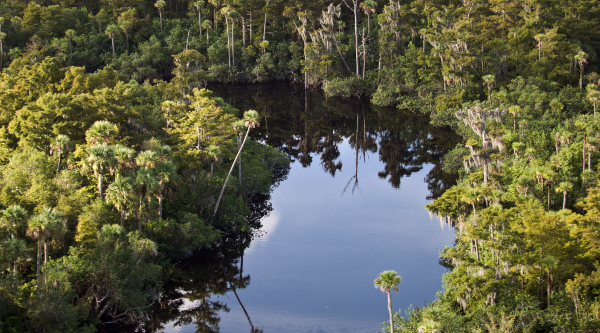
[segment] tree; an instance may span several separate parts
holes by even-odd
[[[562,192],[563,194],[563,210],[566,209],[567,192],[571,190],[573,188],[573,184],[572,184],[569,182],[561,182],[555,189],[556,193],[558,193]]]
[[[167,3],[163,0],[159,0],[153,5],[158,9],[160,22],[161,31],[163,31],[163,22],[162,24],[163,18],[162,20],[163,13],[163,9],[166,4]],[[199,12],[200,14],[200,10],[198,10]]]
[[[235,122],[234,121],[233,128],[235,132],[236,130],[237,136],[237,141],[238,151],[241,147],[243,133],[243,129],[245,126],[245,121],[241,119]],[[238,163],[238,169],[239,173],[238,178],[240,186],[240,190],[242,186],[242,156],[240,155]]]
[[[213,164],[217,162],[219,162],[220,158],[221,152],[220,148],[214,145],[210,145],[210,146],[206,148],[204,153],[205,155],[206,160],[210,162],[210,173],[212,176],[213,172]]]
[[[109,24],[104,32],[111,38],[112,44],[112,48],[113,58],[115,55],[115,48],[114,39],[117,34],[118,36],[118,27],[114,24]]]
[[[110,141],[118,132],[118,127],[114,124],[110,122],[106,121],[96,121],[85,133],[86,137],[86,141],[91,145],[95,145],[100,144],[107,146]]]
[[[543,40],[545,36],[544,34],[538,34],[534,36],[534,39],[539,43],[537,44],[538,50],[538,60],[541,60],[541,48],[543,44]]]
[[[584,64],[587,63],[587,59],[588,55],[584,52],[583,51],[579,51],[577,55],[574,56],[574,60],[579,64],[580,72],[580,82],[579,86],[581,91],[583,88],[583,80]]]
[[[130,206],[133,200],[133,194],[134,190],[131,183],[131,179],[127,177],[123,178],[118,174],[114,182],[108,186],[106,193],[106,201],[114,206],[120,213],[120,217],[121,227],[125,226],[124,225],[125,218],[127,214],[127,207]]]
[[[486,75],[482,77],[483,81],[483,85],[488,87],[488,96],[489,104],[491,107],[492,102],[491,101],[491,93],[493,86],[495,82],[495,76],[493,75]]]
[[[50,150],[51,154],[55,153],[58,155],[58,159],[57,174],[59,173],[61,164],[61,159],[63,152],[71,152],[73,149],[73,144],[70,140],[68,136],[64,135],[59,135],[53,139],[51,143]]]
[[[513,114],[513,131],[516,132],[516,116],[521,114],[522,112],[522,110],[520,106],[516,105],[508,108],[508,112],[512,114]]]
[[[25,228],[27,225],[27,221],[28,215],[27,211],[18,205],[14,205],[5,209],[2,213],[0,220],[0,227],[7,230],[11,234],[11,239],[15,239]]]
[[[229,14],[232,10],[231,8],[227,6],[228,7],[223,7],[221,10],[221,14],[225,16],[226,22],[227,43],[228,53],[228,65],[231,69],[231,48],[230,44],[229,25]]]
[[[590,102],[593,103],[594,107],[594,118],[596,115],[597,103],[600,98],[600,91],[594,90],[589,90],[587,96]]]
[[[29,221],[29,235],[34,239],[38,241],[37,268],[38,287],[40,281],[41,251],[42,242],[44,246],[44,263],[47,263],[48,259],[48,251],[47,247],[49,238],[58,234],[62,231],[63,225],[63,217],[61,213],[55,209],[48,207],[44,207],[40,213],[32,217]]]
[[[243,124],[247,127],[247,131],[243,141],[233,162],[227,177],[225,181],[214,209],[214,214],[216,214],[221,199],[229,179],[232,171],[235,165],[237,160],[241,154],[243,148],[249,133],[251,129],[260,126],[260,116],[256,110],[250,110],[244,113],[244,119],[245,123]]]
[[[203,25],[201,14],[202,7],[203,7],[205,3],[204,0],[200,0],[193,3],[193,4],[196,9],[198,13],[198,22],[199,32],[199,36],[202,37],[202,23]],[[162,24],[161,26],[161,31],[162,29]],[[159,0],[162,1],[164,2],[164,0]]]
[[[360,76],[359,61],[358,38],[358,19],[357,21],[358,13],[358,0],[352,0],[353,6],[349,6],[347,1],[343,0],[347,7],[352,11],[354,15],[355,45],[355,54],[356,70],[356,74],[357,78]]]
[[[391,291],[399,292],[398,286],[401,282],[402,278],[394,271],[385,271],[380,273],[378,277],[374,280],[374,284],[375,288],[380,289],[382,292],[387,293],[388,299],[388,307],[390,319],[390,332],[393,333],[394,331],[393,316],[391,295]]]
[[[72,29],[70,29],[66,31],[65,36],[68,38],[69,42],[70,50],[70,54],[72,57],[72,40],[75,36],[76,35],[76,31]]]
[[[266,39],[266,27],[267,21],[268,7],[270,0],[265,0],[265,4],[264,11],[265,13],[263,27],[263,43]]]
[[[368,20],[368,33],[370,36],[370,15],[376,13],[377,4],[378,3],[372,0],[364,0],[360,5],[361,9],[367,14]]]
[[[207,44],[209,41],[209,32],[212,28],[212,22],[209,20],[204,20],[206,21],[202,22],[202,27],[207,30],[206,34],[207,40]]]
[[[0,70],[3,66],[3,60],[4,56],[3,51],[3,42],[4,40],[7,36],[7,34],[3,32],[0,32]]]
[[[235,66],[235,56],[234,37],[234,22],[240,18],[240,13],[234,10],[231,10],[229,14],[229,19],[230,17],[232,22],[231,37],[231,47],[232,61],[232,65]]]
[[[132,149],[120,144],[112,146],[113,157],[114,155],[114,160],[116,164],[116,171],[117,175],[123,175],[126,169],[135,167],[135,151]]]
[[[558,265],[558,260],[555,258],[551,256],[545,258],[539,262],[540,268],[546,271],[547,277],[547,304],[549,308],[550,306],[551,281],[553,280],[552,274],[555,269],[557,269]]]
[[[113,172],[115,163],[112,148],[102,145],[95,145],[88,148],[87,156],[83,164],[82,172],[83,170],[85,172],[90,170],[93,171],[94,176],[98,178],[98,190],[99,198],[103,200],[103,174],[108,171]]]
[[[161,220],[163,217],[162,206],[163,208],[163,194],[166,184],[170,182],[175,183],[180,179],[176,171],[176,166],[170,161],[166,161],[159,164],[156,168],[156,174],[158,178],[157,196],[159,203],[159,210],[158,215]]]
[[[13,266],[12,273],[13,287],[16,280],[17,272],[17,265],[21,262],[29,258],[29,250],[25,241],[21,239],[8,239],[0,246],[4,254],[8,260]]]

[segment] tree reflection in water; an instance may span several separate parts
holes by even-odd
[[[254,130],[252,136],[254,140],[268,144],[287,154],[290,159],[297,161],[304,167],[311,166],[314,157],[318,154],[323,170],[334,177],[343,167],[340,158],[339,144],[347,140],[355,154],[354,176],[349,180],[347,188],[352,184],[352,193],[358,188],[358,163],[361,156],[364,160],[371,154],[377,153],[385,168],[377,174],[388,181],[393,188],[400,188],[402,178],[422,170],[424,164],[433,164],[425,179],[430,192],[428,199],[436,198],[455,182],[454,178],[442,171],[442,156],[458,143],[458,137],[450,129],[433,127],[429,123],[429,117],[391,108],[378,108],[357,99],[326,98],[319,92],[304,93],[303,89],[289,84],[244,86],[218,85],[209,87],[214,93],[242,111],[250,109],[260,110],[268,125]],[[247,312],[238,296],[237,290],[246,288],[250,282],[250,275],[243,276],[243,252],[249,245],[254,235],[246,235],[235,239],[231,237],[211,250],[206,250],[182,263],[178,273],[178,282],[165,285],[165,301],[155,311],[147,326],[149,331],[160,332],[167,321],[178,325],[195,325],[197,332],[219,332],[220,313],[230,311],[227,306],[211,297],[233,291],[247,317],[250,332],[261,332],[259,328],[254,327],[251,320],[252,312]],[[267,216],[273,209],[268,195],[253,196],[251,204],[252,212],[251,220],[258,228],[262,217]],[[281,170],[273,177],[278,183],[286,178],[288,170]]]

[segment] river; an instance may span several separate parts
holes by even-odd
[[[285,152],[292,161],[290,169],[260,206],[262,227],[252,239],[225,254],[219,249],[204,251],[183,264],[186,274],[180,283],[169,286],[171,295],[177,295],[156,318],[155,332],[249,332],[252,327],[268,332],[374,332],[381,329],[379,323],[389,320],[386,295],[373,287],[373,281],[383,270],[396,270],[402,278],[398,294],[392,294],[394,311],[406,311],[410,305],[419,306],[432,300],[442,287],[441,279],[446,270],[439,262],[439,250],[455,241],[453,231],[430,217],[424,206],[453,184],[453,178],[441,171],[441,159],[444,153],[455,146],[457,140],[450,130],[430,127],[428,117],[388,108],[375,108],[357,99],[326,98],[318,92],[304,94],[300,88],[285,84],[247,86],[217,85],[209,87],[215,94],[242,111],[255,108],[263,117],[260,128],[252,132],[253,139]],[[231,286],[237,286],[235,294]]]

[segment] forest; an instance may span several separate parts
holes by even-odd
[[[600,187],[600,119],[596,118],[600,81],[597,50],[600,46],[600,2],[591,0],[424,0],[404,1],[344,0],[332,3],[319,0],[174,0],[6,1],[0,2],[0,268],[0,332],[96,332],[121,324],[140,328],[162,296],[163,285],[176,277],[176,263],[201,249],[247,242],[260,227],[260,216],[252,208],[263,204],[272,188],[285,178],[290,162],[289,154],[252,140],[247,135],[263,121],[256,111],[238,110],[205,88],[207,83],[246,84],[287,80],[306,89],[321,89],[328,96],[353,97],[429,117],[432,125],[452,128],[462,141],[443,158],[443,171],[458,181],[426,207],[434,217],[456,229],[456,244],[440,251],[441,263],[448,268],[443,289],[433,303],[396,312],[392,326],[385,324],[382,331],[417,332],[593,332],[600,331]]]

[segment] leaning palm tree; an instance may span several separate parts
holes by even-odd
[[[247,128],[247,131],[243,141],[233,162],[218,199],[215,206],[214,213],[215,215],[217,211],[220,201],[222,198],[225,189],[233,169],[235,165],[237,160],[240,156],[243,148],[245,144],[246,140],[251,129],[260,126],[260,116],[256,110],[250,110],[244,113],[244,124]]]
[[[385,271],[380,273],[378,277],[374,280],[374,284],[375,288],[380,289],[382,292],[387,293],[388,299],[388,307],[390,319],[390,327],[391,333],[395,332],[394,331],[393,316],[391,295],[391,291],[399,292],[398,286],[401,282],[402,278],[394,271]]]
[[[569,191],[573,188],[573,184],[569,182],[561,182],[555,189],[556,193],[564,192],[563,193],[563,210],[566,209],[567,193]]]
[[[241,146],[243,133],[243,130],[245,126],[245,121],[241,119],[234,122],[233,126],[234,132],[235,130],[237,134],[237,138],[238,150],[239,150]],[[240,155],[238,162],[238,173],[239,173],[238,177],[240,188],[242,187],[242,156]]]
[[[23,231],[26,228],[28,215],[27,211],[18,205],[14,205],[5,209],[2,213],[0,220],[0,228],[6,229],[11,235],[11,239],[15,239],[19,233]]]
[[[94,145],[88,149],[88,155],[84,161],[82,171],[86,172],[90,170],[94,172],[94,176],[98,178],[98,192],[101,199],[103,198],[103,176],[107,171],[112,173],[115,163],[112,148],[102,145]]]
[[[64,135],[59,135],[53,139],[50,146],[50,154],[56,153],[58,155],[58,159],[57,174],[60,170],[62,154],[66,151],[71,152],[73,149],[73,144],[70,140],[68,136]]]
[[[44,262],[48,262],[48,251],[47,247],[48,243],[48,239],[52,236],[59,234],[63,226],[62,222],[63,218],[61,213],[54,209],[45,206],[40,213],[32,217],[29,221],[29,234],[33,239],[37,240],[38,245],[37,256],[37,276],[38,284],[39,286],[40,271],[42,252],[42,243],[44,247]]]
[[[219,161],[220,159],[221,151],[219,147],[212,145],[210,145],[210,146],[206,148],[204,153],[205,155],[206,160],[210,162],[211,169],[210,173],[212,176],[213,172],[213,165],[214,163]]]
[[[91,145],[100,144],[107,146],[109,142],[113,137],[114,135],[118,134],[118,127],[114,124],[108,121],[96,121],[85,133],[86,137],[86,141]]]
[[[120,214],[121,218],[121,227],[125,226],[124,225],[125,218],[127,214],[127,208],[132,204],[134,191],[131,179],[127,177],[122,178],[118,174],[115,180],[107,189],[106,194],[106,201],[111,204],[113,204]]]

